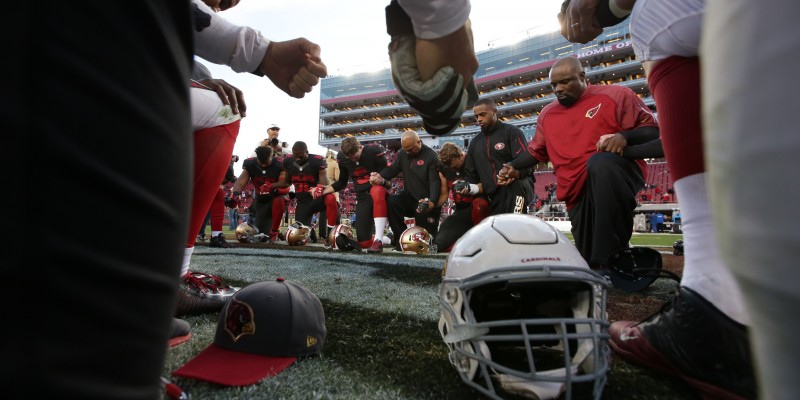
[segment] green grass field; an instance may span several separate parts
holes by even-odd
[[[682,234],[666,233],[643,233],[635,232],[631,239],[631,244],[635,246],[639,246],[659,248],[672,248],[674,242],[683,239]],[[233,232],[226,224],[223,228],[223,232],[228,240],[233,240]],[[574,241],[572,234],[567,232],[566,235],[569,239]],[[207,227],[206,232],[206,236],[210,235],[211,230]]]
[[[326,315],[327,338],[321,355],[301,360],[276,376],[247,387],[226,387],[195,380],[171,377],[171,373],[213,342],[219,313],[183,317],[192,325],[192,338],[187,342],[168,350],[166,362],[162,373],[189,393],[192,399],[422,399],[480,399],[485,398],[462,382],[448,360],[447,349],[436,326],[441,311],[437,295],[445,255],[419,256],[385,252],[375,255],[326,251],[317,245],[300,248],[263,244],[263,247],[222,249],[199,245],[195,249],[190,269],[219,275],[229,284],[242,287],[248,284],[283,277],[305,286],[320,298]],[[617,359],[613,356],[603,399],[698,399],[696,393],[683,382]],[[639,235],[647,245],[671,245],[680,235]],[[616,293],[624,298],[616,308],[634,306],[651,293],[631,295]],[[574,400],[590,398],[591,388],[584,384],[575,386]]]

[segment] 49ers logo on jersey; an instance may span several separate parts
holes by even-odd
[[[424,161],[423,160],[419,160],[415,163],[419,166],[420,166],[424,165]]]
[[[598,113],[602,103],[601,103],[596,106],[588,110],[587,111],[585,115],[586,118],[593,118]]]
[[[498,143],[494,145],[494,149],[499,151],[505,148],[505,144],[503,143]]]

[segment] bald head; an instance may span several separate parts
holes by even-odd
[[[562,69],[572,71],[576,73],[583,71],[582,66],[578,58],[574,57],[566,57],[556,61],[551,70]]]
[[[401,145],[404,151],[411,156],[416,156],[421,149],[422,144],[419,136],[416,131],[411,130],[407,130],[403,132],[401,139]]]
[[[585,90],[587,84],[584,70],[578,59],[574,57],[567,57],[557,60],[550,71],[549,77],[551,86],[560,104],[566,107],[570,107],[577,102],[580,97]]]

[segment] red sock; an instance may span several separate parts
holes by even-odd
[[[658,109],[658,118],[660,134],[667,162],[673,182],[681,178],[705,171],[702,139],[700,65],[697,57],[688,58],[673,56],[657,62],[648,77],[648,83],[654,96]]]

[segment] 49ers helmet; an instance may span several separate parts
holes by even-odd
[[[340,224],[334,227],[329,234],[328,241],[332,250],[350,251],[353,250],[360,249],[360,246],[354,238],[353,232],[351,226]]]
[[[245,222],[238,225],[235,230],[235,236],[237,240],[241,243],[253,243],[259,241],[256,236],[259,233],[257,228]]]
[[[310,237],[310,228],[300,222],[296,221],[290,225],[287,229],[286,234],[286,240],[289,246],[303,246],[309,241]]]
[[[427,230],[419,226],[415,226],[404,230],[400,237],[399,242],[403,253],[429,254],[431,246],[432,237]]]
[[[502,394],[541,399],[574,398],[573,384],[580,383],[592,388],[594,399],[600,399],[606,381],[610,352],[607,341],[609,323],[606,316],[607,279],[590,268],[574,246],[564,234],[535,216],[509,213],[488,217],[465,233],[454,245],[445,262],[442,281],[438,290],[441,313],[439,331],[449,351],[449,361],[465,383],[492,398],[501,398]]]

